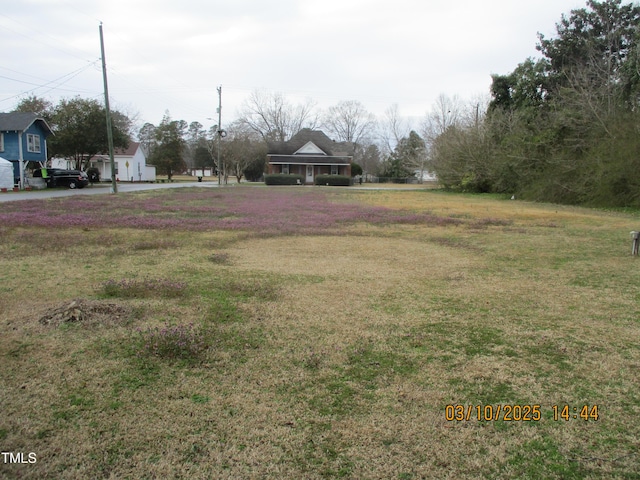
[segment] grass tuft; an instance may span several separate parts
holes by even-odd
[[[148,278],[143,280],[128,279],[118,280],[110,279],[100,285],[99,292],[106,297],[117,298],[147,298],[151,297],[172,298],[185,296],[186,292],[186,283],[161,278],[157,279]]]
[[[226,253],[217,252],[212,254],[207,257],[207,260],[215,264],[224,265],[229,265],[230,263],[230,254]]]
[[[173,359],[194,360],[199,359],[209,346],[206,336],[201,328],[196,327],[192,324],[186,325],[171,325],[167,324],[161,327],[147,328],[146,329],[138,328],[137,331],[140,337],[140,344],[139,355],[149,355],[165,359]]]

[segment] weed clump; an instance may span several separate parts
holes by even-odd
[[[139,353],[143,355],[150,355],[166,359],[171,359],[194,360],[204,353],[208,347],[205,334],[201,328],[196,328],[193,324],[185,325],[167,325],[160,327],[150,327],[145,329],[139,328],[137,330],[141,340]]]
[[[227,253],[214,253],[207,257],[207,259],[211,262],[216,264],[225,265],[229,265],[230,263],[230,255]]]

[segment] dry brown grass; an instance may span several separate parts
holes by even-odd
[[[429,211],[465,219],[459,226],[400,225],[347,227],[340,235],[294,236],[261,238],[241,232],[165,233],[118,231],[61,232],[76,237],[78,248],[27,249],[25,231],[5,232],[0,250],[5,260],[0,291],[1,406],[0,439],[2,451],[38,453],[36,465],[0,465],[0,477],[17,478],[634,478],[638,470],[640,335],[638,328],[640,273],[627,251],[627,234],[638,222],[637,216],[420,191],[334,191],[332,200],[363,202],[391,208]],[[99,285],[110,278],[172,278],[189,284],[189,294],[182,298],[111,299],[135,311],[127,323],[41,325],[43,313],[75,297],[101,301]],[[192,363],[138,356],[134,328],[167,322],[203,324],[212,343],[205,356]],[[449,404],[477,405],[540,404],[544,415],[540,422],[446,422],[445,407]],[[599,421],[552,420],[552,405],[600,405]]]

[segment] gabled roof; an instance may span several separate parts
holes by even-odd
[[[309,141],[302,147],[295,152],[294,151],[294,155],[327,155],[324,151],[318,147],[311,141]]]
[[[134,157],[140,147],[140,142],[136,142],[130,141],[128,146],[126,149],[120,148],[114,148],[114,158],[129,157]],[[109,160],[110,158],[108,153],[98,153],[93,159]],[[146,161],[146,155],[145,158]]]
[[[310,143],[314,145],[328,156],[349,156],[353,154],[353,145],[346,143],[340,143],[332,141],[323,131],[306,128],[301,130],[288,141],[284,142],[268,142],[268,155],[294,155]],[[306,152],[302,151],[299,153],[303,154]]]
[[[16,112],[9,113],[0,113],[0,131],[11,132],[9,131],[20,132],[24,132],[33,124],[37,122],[41,122],[43,128],[47,133],[52,134],[53,132],[47,122],[41,117],[34,113]]]
[[[137,153],[140,146],[140,142],[129,142],[129,146],[126,148],[114,148],[113,153],[113,157],[133,157]],[[99,152],[101,153],[96,154],[96,159],[97,157],[104,158],[109,158],[109,153]]]
[[[126,149],[120,148],[116,148],[114,151],[114,155],[125,156],[134,156],[136,153],[140,145],[140,142],[136,142],[130,141],[128,146]]]

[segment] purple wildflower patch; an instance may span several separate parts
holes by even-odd
[[[230,230],[247,231],[278,235],[297,234],[319,234],[357,223],[366,223],[374,225],[419,224],[438,226],[458,224],[462,221],[448,217],[441,217],[425,212],[416,212],[369,206],[354,203],[332,202],[324,192],[308,189],[229,188],[222,190],[180,189],[139,194],[126,194],[114,196],[80,196],[57,199],[10,202],[4,205],[0,217],[0,224],[4,226],[35,226],[51,228],[79,227],[86,228],[129,228],[159,230],[205,231],[212,230]]]

